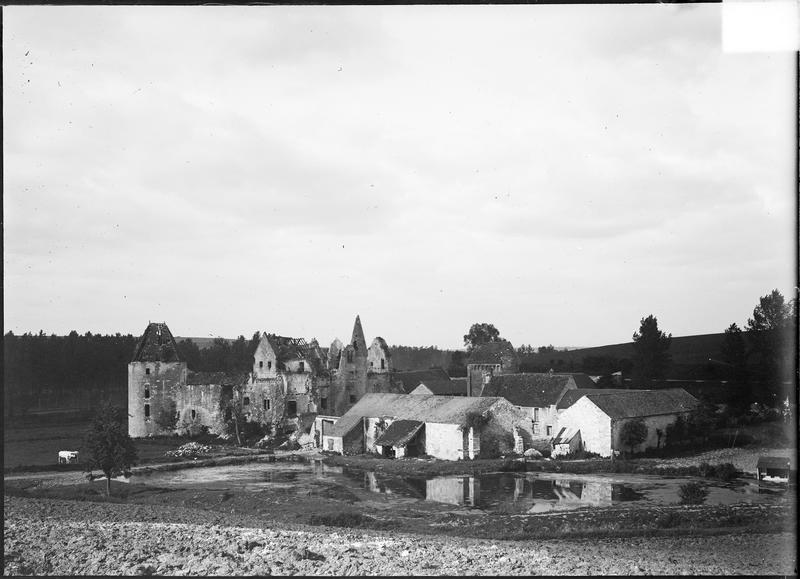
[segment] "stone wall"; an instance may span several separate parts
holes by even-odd
[[[663,447],[666,442],[666,435],[667,427],[677,421],[678,414],[672,414],[643,417],[642,419],[647,428],[647,437],[645,441],[638,445],[634,446],[634,452],[641,452],[648,448],[657,448],[659,445]],[[620,440],[621,431],[625,423],[636,419],[620,419],[612,421],[612,439],[613,443],[612,450],[618,450],[622,452],[630,452],[630,447],[622,444]],[[659,429],[662,434],[659,441],[658,432]],[[685,419],[688,413],[684,413]]]
[[[504,400],[502,400],[492,405],[488,412],[489,420],[481,430],[480,437],[481,457],[495,457],[513,453],[515,445],[513,433],[515,426],[523,440],[524,448],[529,448],[533,437],[531,424],[526,412]]]
[[[583,397],[561,413],[559,417],[559,427],[572,427],[580,430],[584,450],[596,453],[604,457],[610,457],[612,453],[612,442],[611,419],[587,398]]]
[[[158,424],[162,413],[179,412],[178,397],[181,388],[186,382],[187,367],[185,362],[131,362],[128,366],[128,430],[131,437],[144,437],[150,435],[165,434],[169,432]],[[175,408],[170,407],[174,400]]]
[[[425,452],[430,456],[445,460],[460,460],[463,456],[463,434],[456,424],[445,424],[426,422],[425,425],[426,434],[425,445]]]
[[[224,416],[220,406],[220,402],[223,386],[214,384],[188,384],[176,390],[175,396],[178,418],[176,428],[179,432],[186,431],[193,433],[203,426],[208,427],[211,432],[218,434],[224,432]]]

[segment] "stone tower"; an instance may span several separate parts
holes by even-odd
[[[137,345],[132,359],[128,366],[128,430],[131,437],[144,437],[148,435],[168,432],[172,430],[164,426],[177,416],[176,402],[187,379],[187,364],[180,359],[174,337],[165,323],[150,322]]]
[[[342,348],[338,368],[335,379],[336,386],[335,391],[335,401],[334,408],[337,415],[342,415],[366,393],[367,375],[367,365],[368,351],[364,334],[359,316],[356,316],[352,336],[350,343]]]

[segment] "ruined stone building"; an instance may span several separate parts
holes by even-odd
[[[138,343],[128,369],[128,407],[130,436],[136,437],[199,429],[204,426],[213,432],[221,432],[232,411],[231,407],[238,408],[246,419],[275,427],[299,427],[301,416],[319,414],[341,416],[365,394],[375,392],[402,392],[402,385],[393,381],[390,350],[383,338],[375,337],[368,349],[359,317],[357,315],[350,342],[345,346],[336,338],[326,353],[315,341],[263,333],[254,353],[252,371],[248,373],[192,372],[181,359],[173,336],[165,323],[150,323]]]

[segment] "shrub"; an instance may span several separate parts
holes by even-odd
[[[679,494],[682,504],[700,504],[704,503],[709,493],[708,489],[705,486],[698,482],[690,482],[680,486],[679,490]]]
[[[708,478],[714,476],[715,468],[707,462],[702,462],[698,468],[698,474],[704,478]]]
[[[673,511],[669,511],[660,515],[655,519],[655,523],[658,528],[674,528],[679,526],[686,521],[681,513]]]
[[[713,476],[723,481],[727,482],[737,478],[739,473],[735,466],[731,463],[718,464],[715,470]]]

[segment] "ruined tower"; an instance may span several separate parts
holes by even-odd
[[[137,344],[132,360],[128,366],[128,430],[131,437],[140,437],[171,431],[168,427],[177,417],[176,400],[187,379],[187,365],[180,358],[174,338],[166,324],[150,322]]]
[[[341,349],[340,358],[335,378],[334,410],[338,415],[342,415],[366,393],[367,377],[367,361],[368,353],[360,318],[356,316],[350,343]]]

